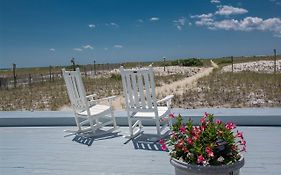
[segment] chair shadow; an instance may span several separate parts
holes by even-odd
[[[119,137],[123,136],[119,134],[121,132],[107,132],[103,130],[97,130],[95,134],[93,135],[91,132],[87,133],[79,134],[75,134],[75,137],[71,140],[73,141],[83,145],[91,146],[92,145],[94,141],[98,141],[103,140],[110,139],[118,137]]]
[[[161,145],[159,142],[159,140],[160,140],[158,136],[154,134],[140,134],[140,135],[132,139],[133,144],[135,149],[138,149],[152,151],[161,151],[168,152],[168,150],[162,150]],[[164,139],[168,136],[166,136],[162,139]]]

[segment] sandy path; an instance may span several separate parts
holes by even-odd
[[[161,96],[165,96],[171,94],[180,94],[184,93],[185,90],[190,89],[196,87],[196,83],[199,78],[209,75],[213,70],[213,69],[218,67],[219,66],[212,61],[211,60],[212,67],[204,68],[198,73],[190,77],[177,81],[174,82],[170,84],[166,84],[160,87],[157,87],[155,92]],[[124,109],[125,105],[124,97],[120,95],[121,96],[117,96],[113,103],[114,110],[115,109]]]

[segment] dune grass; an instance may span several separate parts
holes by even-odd
[[[71,106],[68,98],[64,81],[62,78],[57,78],[53,81],[49,81],[33,83],[30,85],[20,85],[16,88],[4,89],[0,90],[0,95],[1,99],[0,104],[0,111],[29,110],[27,111],[40,110],[58,110],[65,105]],[[111,74],[111,76],[102,77],[102,76],[95,78],[87,76],[88,77],[83,77],[83,81],[87,94],[97,94],[97,98],[107,97],[113,95],[121,95],[123,88],[121,82],[121,76],[116,74]],[[156,85],[160,86],[165,83],[170,83],[176,81],[185,77],[186,76],[179,74],[174,75],[161,76],[155,76]]]
[[[199,79],[197,84],[197,88],[188,90],[182,95],[176,95],[174,103],[176,107],[190,108],[217,107],[234,107],[232,108],[241,107],[281,107],[281,74],[270,74],[250,72],[242,72],[236,73],[226,72],[222,73],[220,69],[216,69],[213,73],[206,77]]]

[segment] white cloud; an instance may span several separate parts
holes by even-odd
[[[274,37],[281,37],[281,18],[274,17],[272,18],[264,19],[257,17],[246,17],[242,19],[231,19],[227,18],[222,20],[217,20],[216,16],[214,15],[223,15],[227,16],[237,14],[243,14],[248,12],[246,9],[233,7],[231,6],[218,6],[219,10],[214,13],[215,14],[211,13],[191,16],[189,17],[195,19],[195,24],[199,26],[205,26],[209,29],[214,30],[224,30],[245,31],[251,31],[255,30],[264,31],[268,31],[273,32]]]
[[[117,44],[119,45],[115,45],[112,47],[117,48],[123,48],[123,45]]]
[[[72,50],[81,52],[83,50],[80,48],[75,48]]]
[[[222,15],[227,15],[225,16],[232,15],[244,14],[248,12],[248,10],[241,8],[239,8],[231,6],[223,5],[225,6],[220,6],[218,11],[215,12],[215,14]]]
[[[93,50],[94,48],[90,45],[83,45],[85,46],[81,46],[85,49],[89,49]]]
[[[50,48],[49,51],[54,52],[55,52],[55,49],[54,48]]]
[[[93,29],[97,26],[95,24],[91,24],[87,25],[90,26],[88,27]]]
[[[109,49],[106,47],[103,49],[107,51]]]
[[[118,24],[114,22],[109,22],[111,23],[107,23],[104,25],[109,26],[117,28],[120,26]]]
[[[202,18],[194,23],[200,26],[205,26],[209,28],[210,29],[216,30],[220,29],[224,30],[245,31],[251,31],[256,30],[265,31],[269,31],[274,33],[274,36],[281,36],[281,19],[279,18],[272,18],[264,19],[257,17],[247,17],[245,18],[240,20],[234,19],[227,19],[219,21],[216,21],[212,18]]]
[[[186,18],[185,17],[181,17],[177,20],[175,20],[173,21],[175,26],[176,26],[178,30],[183,30],[181,29],[185,26],[186,20]]]
[[[139,19],[137,20],[139,23],[143,23],[145,21],[143,19]]]
[[[214,22],[215,21],[211,18],[201,18],[200,20],[195,22],[196,25],[202,26],[206,25],[204,26],[209,26],[213,24]]]
[[[208,13],[208,14],[194,15],[191,16],[191,18],[209,18],[213,17],[213,14],[212,13]]]
[[[161,20],[157,17],[152,17],[151,16],[150,21],[158,21]]]
[[[271,2],[276,4],[277,5],[281,5],[281,2],[280,2],[276,0],[268,0]]]
[[[193,18],[198,18],[199,20],[195,22],[195,24],[200,26],[207,25],[207,26],[212,24],[214,20],[212,19],[213,15],[212,13],[207,13],[209,14],[194,15],[190,17]]]
[[[220,3],[220,0],[212,0],[209,2],[214,3]]]

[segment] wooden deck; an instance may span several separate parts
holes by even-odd
[[[0,175],[9,175],[53,174],[66,175],[78,174],[93,175],[142,175],[146,174],[163,175],[174,174],[174,169],[169,163],[169,159],[168,152],[160,151],[159,145],[148,142],[144,135],[140,140],[131,141],[124,145],[127,140],[119,135],[127,132],[128,128],[124,127],[120,128],[121,133],[108,135],[108,138],[101,138],[93,140],[80,140],[72,135],[67,137],[63,130],[74,127],[0,127]],[[246,162],[245,166],[241,170],[242,175],[281,175],[281,127],[238,127],[243,131],[247,141],[248,148],[248,152],[244,154]],[[147,127],[145,133],[152,132],[153,128]]]

